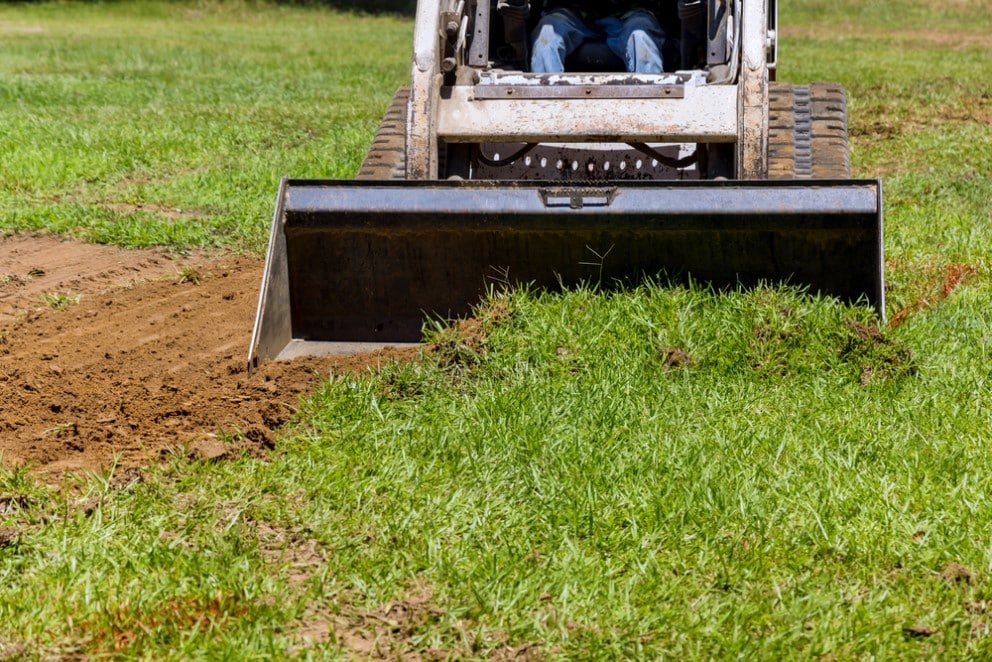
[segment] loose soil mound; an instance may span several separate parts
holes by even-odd
[[[25,464],[46,473],[77,472],[103,469],[116,460],[119,467],[150,463],[172,449],[212,459],[233,455],[243,449],[260,454],[274,442],[275,431],[290,418],[300,399],[331,373],[355,372],[394,358],[413,358],[415,350],[389,350],[360,356],[262,364],[249,378],[246,372],[247,354],[263,263],[256,257],[199,253],[180,257],[161,250],[133,251],[61,240],[53,236],[0,236],[0,464],[8,467]]]

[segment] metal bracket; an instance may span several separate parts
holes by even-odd
[[[617,193],[617,188],[584,189],[567,188],[545,189],[540,189],[539,193],[545,208],[554,208],[567,207],[578,210],[587,207],[607,207],[611,205]]]
[[[519,99],[606,99],[619,98],[628,99],[635,98],[682,99],[685,93],[683,85],[663,84],[645,84],[625,85],[475,85],[474,97],[478,100]]]
[[[490,12],[491,5],[490,0],[477,0],[475,10],[468,64],[474,67],[486,67],[489,62]]]

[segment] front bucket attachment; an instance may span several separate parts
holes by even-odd
[[[250,366],[264,359],[355,352],[383,346],[419,342],[425,317],[453,318],[468,313],[490,287],[526,283],[540,288],[559,289],[581,283],[630,283],[658,273],[674,279],[690,277],[718,288],[755,285],[760,282],[789,282],[852,302],[862,301],[884,315],[881,182],[874,180],[634,182],[555,184],[508,181],[283,181],[280,187],[249,358]]]

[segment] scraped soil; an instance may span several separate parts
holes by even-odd
[[[409,360],[417,356],[417,349],[386,349],[372,354],[266,363],[247,375],[247,354],[263,267],[262,259],[250,256],[201,252],[181,257],[163,250],[132,250],[78,243],[44,235],[0,236],[0,463],[7,468],[27,463],[33,470],[53,475],[105,470],[112,462],[123,468],[155,462],[176,451],[208,459],[231,457],[244,452],[263,456],[298,406],[300,397],[311,393],[321,378],[373,368],[392,359]]]

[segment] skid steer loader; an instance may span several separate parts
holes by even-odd
[[[793,85],[776,81],[777,12],[775,0],[671,0],[672,15],[658,15],[667,34],[663,74],[626,73],[622,62],[599,42],[588,41],[567,59],[565,73],[532,73],[527,70],[528,37],[542,9],[537,0],[420,0],[416,11],[410,84],[397,91],[355,181],[283,180],[278,193],[248,366],[265,359],[364,351],[385,345],[419,342],[425,319],[464,316],[490,288],[517,284],[556,289],[586,282],[608,287],[650,277],[693,280],[721,288],[785,281],[884,312],[881,181],[850,179],[845,92],[838,84]]]

